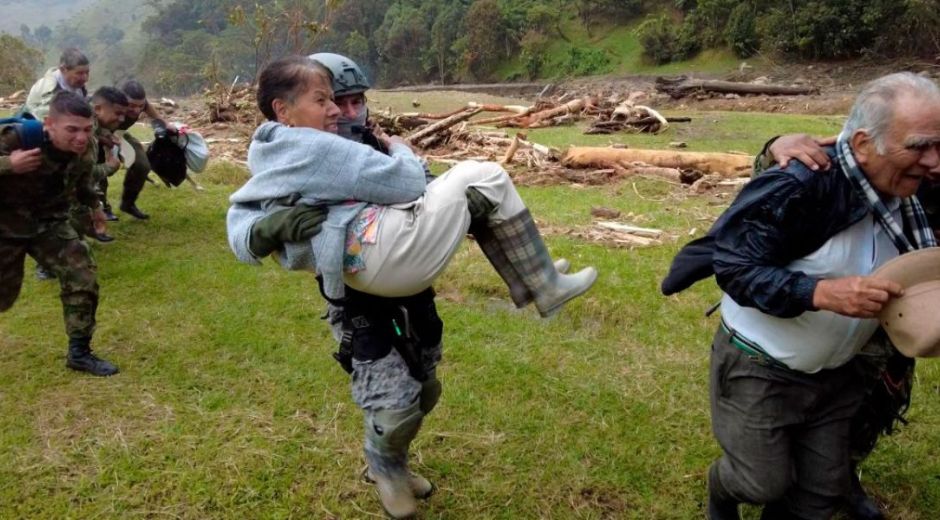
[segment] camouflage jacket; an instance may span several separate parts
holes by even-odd
[[[96,146],[91,141],[85,152],[80,155],[60,151],[54,148],[48,140],[41,147],[42,164],[36,171],[24,174],[14,174],[9,155],[20,147],[19,138],[11,126],[0,126],[0,238],[32,238],[69,219],[70,206],[76,202],[89,207],[97,207],[98,201],[92,175]]]

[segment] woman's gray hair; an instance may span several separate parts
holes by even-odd
[[[842,131],[848,136],[859,130],[864,130],[873,140],[878,154],[886,153],[886,134],[895,112],[896,103],[906,94],[922,99],[932,99],[940,102],[940,88],[931,80],[922,76],[908,72],[899,72],[880,77],[866,84],[857,97]]]

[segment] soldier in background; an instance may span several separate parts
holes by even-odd
[[[92,97],[92,104],[97,125],[95,135],[99,145],[97,162],[93,172],[97,181],[103,209],[107,221],[115,221],[119,220],[112,210],[107,198],[108,178],[118,171],[121,162],[110,152],[119,144],[114,134],[124,122],[125,114],[129,107],[128,97],[119,89],[112,87],[100,87]],[[106,239],[102,241],[111,241]]]
[[[144,220],[150,217],[136,206],[136,202],[144,186],[151,168],[147,155],[141,143],[129,133],[124,133],[123,137],[133,149],[135,153],[135,159],[133,164],[127,166],[124,182],[120,210],[138,219]],[[129,80],[122,85],[122,91],[127,96],[129,104],[123,122],[117,129],[126,131],[136,123],[144,113],[149,119],[155,135],[159,136],[166,133],[166,124],[153,106],[147,99],[146,92],[143,86],[137,80]]]
[[[44,124],[45,140],[39,148],[24,150],[19,136],[12,126],[0,126],[0,313],[12,307],[21,290],[25,255],[29,255],[50,269],[60,281],[65,328],[69,339],[66,367],[100,376],[112,375],[118,372],[117,367],[92,353],[90,345],[94,330],[98,298],[97,267],[89,249],[69,222],[71,201],[76,200],[90,207],[97,207],[99,203],[92,176],[94,145],[92,134],[94,126],[93,112],[83,98],[71,92],[58,92],[50,100]]]

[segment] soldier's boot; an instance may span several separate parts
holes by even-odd
[[[435,489],[432,483],[427,479],[416,472],[409,470],[408,484],[413,496],[418,499],[427,499],[432,495]],[[364,477],[365,481],[372,484],[376,484],[376,480],[371,473],[371,469],[367,468]]]
[[[91,337],[84,338],[70,338],[69,342],[66,366],[71,369],[86,372],[98,376],[110,376],[115,374],[119,371],[117,367],[111,363],[98,357],[92,353],[90,346]]]
[[[522,308],[532,302],[534,297],[519,275],[518,271],[511,263],[507,256],[503,245],[495,235],[489,219],[495,208],[494,204],[476,189],[471,187],[466,190],[466,194],[468,201],[468,209],[471,215],[471,225],[469,231],[474,237],[485,256],[509,289],[511,299],[518,308]],[[570,262],[565,259],[560,259],[554,262],[554,267],[558,273],[565,274],[570,270]]]
[[[417,513],[416,490],[412,488],[412,480],[423,486],[426,480],[422,478],[420,482],[413,478],[407,463],[409,446],[420,428],[424,414],[421,410],[419,401],[404,409],[390,409],[365,412],[365,454],[371,478],[374,480],[383,508],[394,519],[413,518]]]
[[[740,520],[738,508],[739,503],[723,487],[718,476],[717,462],[713,462],[709,469],[708,478],[708,499],[707,514],[709,520]]]
[[[436,370],[433,369],[428,372],[428,378],[423,382],[418,404],[421,412],[423,416],[428,415],[435,407],[439,400],[442,390],[442,385],[440,381],[436,376]],[[413,495],[419,499],[425,499],[430,497],[435,491],[435,487],[430,481],[413,470],[409,470],[408,483]],[[372,474],[371,469],[368,465],[364,474],[365,481],[375,484],[375,479]]]
[[[862,486],[859,479],[858,474],[853,465],[851,473],[851,483],[850,488],[845,497],[845,510],[852,519],[857,520],[884,520],[885,517],[874,500],[869,496]]]
[[[121,211],[130,215],[137,219],[142,220],[146,220],[150,218],[149,214],[145,213],[137,207],[135,202],[133,201],[122,200],[122,201],[119,207]]]
[[[105,197],[101,199],[102,206],[102,210],[105,216],[105,220],[109,222],[119,221],[119,217],[113,213],[112,207]]]

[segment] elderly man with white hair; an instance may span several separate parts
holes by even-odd
[[[826,149],[831,167],[822,175],[796,161],[770,170],[751,180],[706,236],[682,248],[663,284],[663,293],[672,294],[713,273],[724,293],[721,304],[722,320],[712,345],[710,382],[713,431],[724,453],[709,469],[709,519],[739,519],[738,503],[764,504],[762,519],[823,519],[832,517],[849,485],[848,430],[865,392],[855,357],[879,326],[874,317],[888,300],[901,294],[900,285],[870,276],[880,265],[905,252],[937,244],[915,193],[924,177],[940,163],[940,89],[931,81],[907,72],[880,77],[863,88],[835,145]]]

